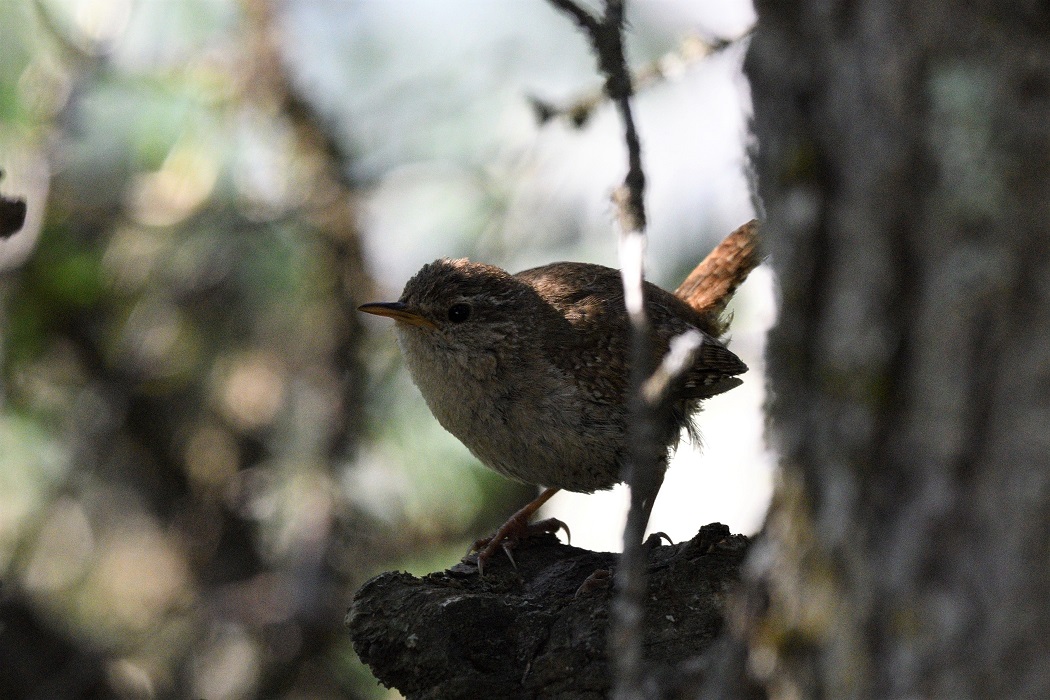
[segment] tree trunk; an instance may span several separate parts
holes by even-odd
[[[781,454],[782,474],[751,586],[763,588],[768,605],[744,624],[751,671],[774,697],[1050,698],[1050,272],[1050,9],[1046,3],[856,2],[768,2],[758,2],[759,21],[745,68],[753,88],[759,192],[766,208],[765,236],[782,288],[782,309],[769,346],[772,437]]]

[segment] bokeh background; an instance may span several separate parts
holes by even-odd
[[[626,169],[618,119],[604,102],[587,40],[543,0],[242,0],[4,0],[0,10],[0,191],[29,200],[27,227],[0,245],[0,697],[391,697],[358,662],[341,628],[354,589],[383,569],[427,572],[454,564],[471,542],[536,493],[486,471],[433,420],[400,364],[393,334],[382,319],[357,317],[359,302],[395,299],[414,270],[438,256],[468,256],[515,270],[564,258],[617,265],[610,195]],[[640,85],[636,105],[649,183],[649,278],[672,289],[724,235],[756,214],[747,183],[749,90],[739,71],[753,14],[749,3],[732,0],[644,0],[629,6],[629,51]],[[763,336],[774,317],[774,285],[765,267],[756,270],[735,301],[732,347],[752,368],[743,387],[709,402],[701,421],[706,444],[678,450],[650,526],[681,540],[712,520],[749,534],[760,527],[771,489],[771,458],[763,444]],[[577,546],[618,550],[626,495],[619,489],[590,496],[559,494],[547,512],[569,521]]]

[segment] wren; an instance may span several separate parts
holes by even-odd
[[[494,551],[534,529],[551,529],[552,521],[527,527],[530,516],[559,489],[588,493],[609,488],[622,481],[629,448],[627,440],[630,331],[620,272],[600,265],[559,262],[511,274],[495,266],[460,260],[441,259],[424,266],[406,285],[398,302],[362,304],[358,310],[395,319],[398,340],[408,369],[434,416],[486,466],[517,481],[548,487],[541,496],[513,516],[491,539],[479,540],[479,569]],[[658,414],[661,474],[683,428],[696,435],[693,417],[703,400],[738,386],[747,366],[725,346],[724,336],[728,325],[725,307],[737,287],[758,263],[757,224],[754,220],[734,231],[692,272],[673,294],[646,282],[643,293],[654,357],[666,353],[673,338],[691,330],[699,331],[703,341],[690,366],[670,388],[670,394]],[[655,495],[646,498],[646,520]]]

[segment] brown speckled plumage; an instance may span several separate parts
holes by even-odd
[[[627,453],[626,438],[629,332],[619,271],[597,265],[560,262],[511,275],[498,268],[468,261],[443,259],[426,265],[408,282],[398,303],[365,305],[361,310],[396,317],[399,341],[409,370],[436,418],[488,467],[523,482],[584,492],[608,488],[622,480],[622,466]],[[758,227],[753,221],[734,232],[692,273],[674,295],[646,282],[645,294],[654,347],[659,356],[666,352],[672,338],[694,328],[704,335],[704,344],[685,376],[674,386],[670,408],[663,420],[664,459],[702,400],[735,387],[746,367],[720,340],[728,324],[723,315],[727,299],[759,261],[754,243]]]

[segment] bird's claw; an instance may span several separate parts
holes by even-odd
[[[532,536],[542,534],[556,534],[563,530],[566,534],[568,544],[571,544],[571,531],[566,523],[556,518],[549,518],[535,523],[528,526],[528,536]]]
[[[664,532],[661,531],[650,534],[643,543],[644,548],[650,551],[660,546],[662,541],[666,540],[668,545],[673,545],[674,543],[672,539]]]
[[[498,549],[502,549],[516,570],[517,566],[512,553],[513,548],[521,541],[529,537],[544,534],[557,534],[561,529],[566,532],[567,538],[571,543],[571,533],[566,523],[554,518],[550,518],[530,524],[515,518],[511,518],[490,537],[479,539],[472,544],[464,557],[465,562],[472,553],[477,552],[477,564],[480,577],[484,575],[484,566],[495,554]]]

